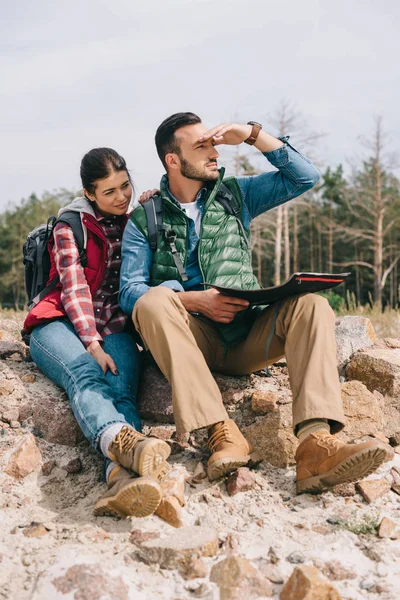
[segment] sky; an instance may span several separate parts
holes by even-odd
[[[286,102],[304,118],[309,128],[325,135],[311,151],[318,164],[323,166],[360,160],[367,155],[359,136],[371,137],[375,118],[380,114],[391,141],[390,151],[400,150],[400,45],[398,31],[400,4],[394,0],[334,0],[148,0],[139,2],[135,0],[17,0],[12,3],[0,0],[0,180],[1,184],[0,211],[34,192],[39,195],[59,188],[80,189],[79,166],[84,153],[96,146],[110,146],[126,157],[137,191],[157,187],[163,171],[154,146],[154,131],[164,118],[178,111],[195,111],[209,127],[222,122],[255,120],[262,123],[265,130],[275,134],[271,116]],[[221,149],[221,164],[230,160],[230,154]],[[296,146],[296,133],[289,131],[292,143]],[[252,152],[255,163],[261,159]]]

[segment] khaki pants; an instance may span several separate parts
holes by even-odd
[[[259,315],[246,339],[225,352],[212,321],[189,314],[175,293],[167,287],[158,286],[152,288],[137,301],[133,314],[133,322],[145,345],[151,352],[159,367],[172,386],[174,419],[178,433],[188,432],[229,418],[223,404],[221,394],[210,370],[235,375],[248,374],[266,367],[266,344],[274,319],[275,306],[268,307]],[[286,299],[280,308],[268,353],[268,364],[272,364],[282,357],[286,357],[293,396],[293,428],[305,420],[320,418],[329,420],[332,432],[339,431],[343,426],[345,419],[343,411],[336,361],[336,347],[334,333],[334,314],[325,298],[314,294],[306,294]]]

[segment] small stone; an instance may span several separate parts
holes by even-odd
[[[260,569],[260,570],[264,576],[268,579],[273,583],[278,584],[282,584],[284,583],[284,579],[277,566],[272,564],[267,564]]]
[[[29,373],[24,375],[23,375],[21,379],[24,383],[34,383],[36,380],[36,375],[32,374],[34,373]]]
[[[400,525],[394,521],[386,517],[384,517],[379,525],[378,530],[378,536],[381,538],[397,539],[400,538]]]
[[[31,434],[27,434],[23,439],[17,448],[11,456],[5,471],[7,474],[12,476],[17,479],[22,479],[34,471],[41,461],[41,452],[37,446],[35,437]]]
[[[250,491],[255,485],[255,478],[253,474],[249,469],[245,467],[241,467],[229,475],[226,483],[226,487],[228,495],[232,496],[240,492]]]
[[[238,553],[240,545],[239,535],[232,533],[228,533],[225,540],[223,544],[223,548],[226,554],[230,555]]]
[[[172,569],[177,568],[184,562],[192,557],[209,556],[214,556],[218,552],[219,546],[218,537],[215,531],[211,528],[198,526],[191,526],[182,528],[165,538],[143,542],[137,552],[137,557],[147,564],[157,564],[162,568]]]
[[[71,474],[74,473],[78,473],[82,471],[83,467],[80,457],[76,457],[76,458],[70,460],[67,464],[63,466],[64,470]]]
[[[1,381],[0,379],[0,396],[6,396],[12,394],[15,388],[15,384],[11,381],[6,379],[2,379]]]
[[[303,565],[300,567],[296,567],[283,589],[280,596],[280,600],[341,600],[341,597],[334,586],[327,580],[323,578],[317,568],[310,566]]]
[[[322,573],[330,580],[339,581],[349,579],[357,579],[357,573],[353,570],[345,567],[338,561],[332,561],[324,563],[318,562],[319,563],[314,562],[315,567],[319,568]]]
[[[27,567],[31,565],[33,561],[32,562],[32,557],[29,555],[23,555],[21,559],[22,564]]]
[[[244,396],[244,392],[245,391],[239,390],[230,389],[222,393],[222,397],[224,404],[237,404],[239,403],[243,400]]]
[[[359,585],[360,588],[369,591],[373,590],[372,589],[375,585],[375,581],[372,579],[367,577],[367,578],[362,579]]]
[[[347,497],[351,497],[355,495],[356,493],[355,484],[353,483],[345,483],[334,486],[333,491],[334,495],[336,496]]]
[[[199,462],[196,467],[193,473],[191,480],[192,483],[196,483],[201,481],[207,478],[207,471],[205,465],[201,462]]]
[[[279,561],[280,560],[273,547],[270,547],[268,552],[268,556],[271,563],[272,564],[277,564]]]
[[[42,464],[42,474],[45,476],[49,476],[51,473],[55,465],[55,461],[52,459],[50,459]]]
[[[193,590],[193,595],[200,598],[206,597],[210,598],[209,594],[209,590],[208,586],[204,583],[201,583],[198,587]]]
[[[193,557],[191,557],[187,562],[183,564],[179,571],[184,580],[190,580],[198,578],[202,578],[206,577],[207,573],[206,567],[201,559]]]
[[[18,421],[19,419],[19,410],[16,408],[12,408],[7,410],[2,414],[2,418],[5,422],[10,423],[14,421]]]
[[[48,532],[42,523],[33,523],[28,527],[24,529],[23,528],[23,532],[24,536],[31,538],[36,537],[41,537],[43,536]]]
[[[157,438],[165,441],[171,439],[172,435],[175,431],[175,427],[173,426],[157,426],[151,428],[151,432],[150,435]]]
[[[278,401],[279,399],[276,393],[269,391],[270,392],[257,391],[253,393],[251,401],[252,410],[257,414],[266,414],[269,412],[276,410]]]
[[[141,545],[143,542],[148,541],[152,539],[159,538],[159,534],[156,532],[146,532],[136,529],[135,529],[130,532],[130,536],[129,540],[132,544]]]
[[[396,493],[400,495],[400,471],[397,467],[393,467],[390,472],[390,473],[392,477],[391,489]]]
[[[220,592],[220,598],[224,600],[233,600],[239,597],[245,597],[249,598],[258,597],[269,597],[273,595],[273,589],[271,583],[254,567],[246,559],[236,556],[231,556],[221,561],[212,567],[210,575],[210,580],[218,585]]]
[[[330,533],[331,531],[329,528],[323,525],[315,525],[311,527],[312,531],[319,534],[326,535]]]
[[[386,479],[378,479],[374,480],[365,480],[360,482],[356,484],[356,488],[361,494],[367,503],[371,503],[376,500],[380,498],[386,494],[390,491],[391,485]]]
[[[386,577],[388,574],[388,568],[381,562],[376,565],[376,574],[380,577]]]
[[[396,349],[400,348],[400,338],[385,338],[384,341],[387,347],[389,348]]]
[[[302,553],[298,552],[293,552],[287,556],[286,559],[286,560],[292,564],[299,564],[304,563],[305,559],[305,557]]]
[[[400,445],[400,430],[392,434],[389,439],[389,442],[391,446],[395,447]]]
[[[20,425],[19,421],[11,421],[10,423],[10,427],[13,429],[17,429],[21,427],[21,423]]]
[[[166,496],[168,497],[163,497],[161,501],[154,514],[168,523],[172,526],[176,528],[180,528],[184,526],[183,517],[183,513],[181,505],[178,499],[174,496]]]
[[[185,503],[185,494],[186,482],[190,476],[188,472],[185,467],[179,466],[174,466],[167,474],[163,479],[160,484],[163,494],[163,498],[174,496],[182,507]]]

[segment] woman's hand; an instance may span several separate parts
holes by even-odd
[[[151,190],[143,191],[139,199],[139,203],[142,204],[147,201],[155,195],[159,194],[161,190],[157,189],[153,189]]]
[[[118,375],[118,370],[112,358],[109,354],[105,353],[98,340],[94,340],[87,348],[87,350],[100,365],[105,376],[108,369],[115,375]]]

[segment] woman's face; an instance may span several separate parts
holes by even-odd
[[[132,186],[127,171],[112,172],[108,177],[95,181],[95,192],[93,195],[84,190],[85,195],[91,200],[95,202],[97,207],[105,216],[114,215],[123,215],[127,212],[132,196]]]

